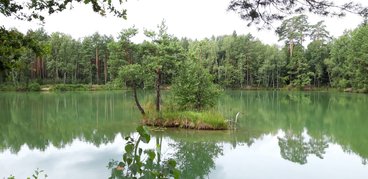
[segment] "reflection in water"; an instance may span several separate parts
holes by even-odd
[[[339,145],[346,154],[354,154],[349,157],[359,156],[362,164],[366,165],[368,158],[368,135],[366,131],[368,124],[367,95],[335,93],[301,92],[228,91],[219,99],[218,108],[227,118],[233,118],[237,112],[241,112],[239,120],[239,127],[237,131],[191,131],[170,129],[156,135],[161,135],[159,143],[164,143],[170,140],[171,145],[168,145],[168,151],[177,159],[184,176],[191,179],[195,176],[205,178],[210,174],[219,170],[217,160],[227,155],[230,151],[222,149],[224,145],[230,145],[232,150],[250,148],[263,141],[265,136],[276,136],[277,142],[271,147],[275,153],[286,161],[302,166],[308,165],[313,157],[317,157],[320,161],[329,161],[326,157],[331,146]],[[125,136],[134,132],[140,116],[133,103],[130,92],[116,91],[118,92],[78,92],[56,93],[0,93],[0,155],[5,155],[8,151],[15,156],[27,146],[31,151],[35,150],[48,152],[50,146],[65,150],[74,145],[76,140],[84,143],[91,144],[102,151],[101,146],[112,145],[117,135]],[[143,102],[150,98],[150,93],[141,93]],[[281,130],[283,135],[278,135]],[[0,166],[4,162],[0,160]]]
[[[0,150],[9,149],[16,154],[24,143],[31,149],[45,150],[49,143],[56,147],[61,148],[70,143],[75,139],[80,139],[84,141],[90,142],[98,146],[112,141],[118,132],[131,133],[139,118],[139,114],[135,110],[131,103],[130,94],[120,92],[110,93],[105,92],[93,93],[79,92],[81,93],[48,93],[44,94],[32,93],[18,93],[2,94],[0,104],[2,111],[0,115],[0,129],[1,133],[0,138]]]
[[[325,151],[328,147],[328,141],[321,138],[320,139],[312,138],[307,142],[305,138],[302,134],[295,134],[287,132],[284,138],[278,138],[278,142],[280,149],[280,153],[283,158],[290,161],[301,164],[306,164],[307,162],[307,158],[309,154],[313,154],[317,156],[318,158],[323,159],[323,154],[325,154]]]
[[[181,172],[181,178],[207,178],[208,174],[210,173],[211,169],[215,169],[215,164],[214,159],[218,157],[219,155],[223,155],[222,147],[218,144],[213,142],[198,142],[184,141],[180,141],[170,145],[174,150],[173,158],[176,160],[179,166],[178,168]]]
[[[362,163],[365,164],[368,158],[368,134],[366,130],[368,126],[368,111],[366,107],[368,103],[368,96],[360,94],[328,93],[326,92],[241,92],[227,92],[221,99],[219,105],[219,110],[223,109],[225,114],[229,117],[238,111],[245,113],[240,120],[241,130],[250,131],[251,135],[256,139],[265,134],[274,134],[280,129],[287,133],[286,137],[280,140],[280,146],[294,147],[291,149],[286,149],[284,153],[286,158],[301,164],[307,162],[304,158],[312,153],[319,157],[323,155],[323,149],[327,148],[326,144],[331,143],[335,143],[341,145],[345,152],[358,154],[362,159]],[[305,130],[308,135],[310,141],[306,143],[301,135]]]

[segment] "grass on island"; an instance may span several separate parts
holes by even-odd
[[[208,130],[224,130],[228,128],[228,124],[226,120],[222,114],[216,111],[211,110],[207,111],[171,111],[163,110],[159,114],[153,110],[153,111],[149,110],[146,115],[142,121],[143,124],[150,126],[170,127],[185,128],[193,129]]]

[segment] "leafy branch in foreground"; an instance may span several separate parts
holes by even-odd
[[[83,0],[85,1],[79,0],[63,0],[59,1],[51,0],[35,0],[22,2],[9,0],[0,0],[0,13],[7,17],[14,17],[17,19],[31,21],[35,19],[39,20],[43,22],[45,18],[44,15],[45,13],[49,14],[53,14],[64,10],[69,8],[69,9],[73,8],[73,2],[82,3],[87,5],[91,5],[94,12],[98,13],[103,16],[108,12],[118,17],[126,18],[127,13],[126,9],[121,9],[115,4],[121,4],[125,1],[123,0],[114,1],[110,0]]]
[[[148,144],[150,141],[151,137],[146,128],[142,126],[136,128],[139,135],[137,140],[130,136],[126,137],[125,139],[127,142],[125,146],[125,152],[123,155],[122,161],[120,162],[114,160],[110,161],[107,167],[112,170],[111,176],[109,177],[110,179],[121,178],[167,178],[171,177],[175,178],[179,178],[180,174],[179,170],[176,167],[176,161],[172,159],[161,161],[161,155],[159,151],[161,145],[157,143],[156,150],[150,149],[144,149],[138,146],[142,142]]]
[[[334,16],[340,17],[344,16],[348,13],[357,14],[363,17],[368,17],[368,8],[363,6],[359,3],[355,3],[351,1],[343,4],[337,4],[330,0],[300,0],[296,1],[292,0],[288,1],[282,0],[232,0],[228,6],[228,10],[238,13],[243,20],[249,21],[248,26],[252,25],[253,22],[257,25],[263,22],[263,27],[268,27],[275,21],[283,20],[288,16],[298,14],[302,14],[307,12],[315,14],[322,16]]]

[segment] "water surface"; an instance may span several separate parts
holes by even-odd
[[[169,129],[162,132],[152,132],[153,138],[162,141],[162,153],[167,157],[172,157],[176,159],[182,172],[182,178],[368,178],[368,168],[367,164],[368,154],[368,95],[321,92],[285,92],[263,91],[226,91],[219,100],[217,107],[227,118],[234,118],[237,112],[241,112],[237,131],[202,131]],[[120,160],[124,147],[124,136],[134,134],[135,128],[139,123],[140,116],[134,105],[131,92],[123,91],[112,92],[77,92],[55,93],[0,93],[0,178],[13,175],[20,179],[30,176],[36,168],[42,168],[50,178],[108,178],[110,173],[106,166],[111,159]],[[142,101],[148,101],[153,99],[149,92],[142,92],[140,96]]]

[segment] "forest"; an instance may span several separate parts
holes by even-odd
[[[309,23],[306,15],[300,15],[284,20],[275,32],[285,45],[281,46],[264,44],[250,34],[244,35],[238,35],[235,30],[232,34],[206,38],[201,40],[176,37],[170,34],[164,20],[155,30],[147,30],[143,32],[148,39],[140,43],[132,43],[132,38],[140,32],[134,27],[123,29],[117,38],[96,33],[80,39],[75,39],[69,35],[59,32],[47,33],[44,29],[30,30],[24,35],[16,29],[9,29],[1,28],[0,67],[0,86],[12,86],[16,89],[27,89],[29,84],[86,84],[109,85],[119,88],[123,86],[132,86],[131,82],[122,79],[121,71],[137,67],[142,72],[134,74],[140,78],[133,78],[134,84],[141,88],[154,88],[155,82],[169,87],[184,63],[191,60],[200,65],[211,74],[213,82],[224,88],[239,89],[270,88],[270,89],[289,88],[307,89],[327,87],[364,92],[368,92],[368,54],[366,50],[368,46],[368,27],[364,21],[357,29],[347,31],[341,36],[337,38],[332,38],[326,28],[323,21],[313,24]]]

